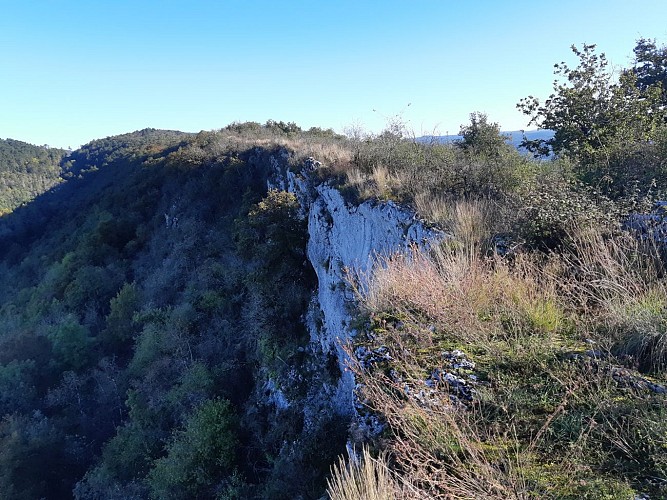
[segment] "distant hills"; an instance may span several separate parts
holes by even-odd
[[[545,140],[551,139],[554,135],[553,130],[538,130],[524,131],[519,130],[515,131],[505,131],[501,133],[508,138],[508,142],[521,151],[524,149],[519,146],[524,139],[524,134],[527,139],[532,140],[542,139]],[[428,135],[417,138],[418,142],[428,142],[433,141],[446,144],[450,143],[454,143],[463,139],[461,135],[454,135],[432,136]]]

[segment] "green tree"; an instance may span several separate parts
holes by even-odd
[[[6,364],[0,364],[0,417],[5,414],[10,414],[16,411],[27,411],[34,402],[36,393],[33,380],[33,372],[35,372],[35,362],[32,360],[19,361],[13,360]]]
[[[72,316],[68,316],[64,321],[51,329],[47,335],[52,344],[53,353],[61,367],[66,370],[79,370],[85,366],[89,360],[91,343],[88,330],[83,326]]]
[[[295,195],[286,191],[270,190],[264,198],[256,204],[252,206],[246,218],[242,218],[237,221],[237,241],[240,249],[245,254],[262,260],[270,273],[274,273],[277,267],[294,269],[294,263],[302,262],[306,243],[305,222],[299,216],[300,205]]]
[[[555,65],[554,92],[542,103],[534,95],[523,99],[516,106],[530,118],[529,125],[534,125],[542,129],[551,129],[556,133],[550,140],[524,141],[524,146],[538,154],[554,153],[558,155],[565,154],[585,164],[592,164],[610,156],[611,150],[618,141],[627,142],[646,141],[651,139],[664,114],[660,104],[660,88],[649,86],[645,90],[638,88],[636,76],[629,72],[624,72],[615,84],[605,53],[597,54],[594,45],[585,45],[580,49],[573,45],[571,49],[579,60],[578,66],[571,69],[565,61]]]
[[[184,430],[177,432],[174,438],[167,448],[167,454],[164,458],[158,459],[149,474],[149,481],[152,497],[160,499],[193,498],[211,497],[212,488],[231,473],[235,460],[235,451],[237,443],[236,432],[236,418],[229,402],[221,399],[213,399],[202,404],[190,418]]]
[[[73,472],[66,470],[68,463],[62,455],[63,441],[61,433],[53,426],[52,422],[39,411],[35,411],[30,416],[16,414],[0,419],[0,498],[6,499],[27,500],[39,498],[64,498],[67,494],[63,479]]]
[[[125,283],[114,298],[110,300],[110,311],[106,318],[106,328],[102,333],[101,337],[103,342],[115,351],[120,350],[124,352],[129,351],[136,328],[133,318],[139,307],[139,295],[135,283]]]
[[[655,40],[640,38],[633,50],[635,57],[633,68],[629,70],[637,76],[636,85],[640,90],[645,91],[657,85],[661,85],[662,95],[661,99],[663,105],[667,105],[667,46],[658,47]]]
[[[489,123],[486,114],[478,112],[470,113],[470,123],[466,125],[461,126],[459,133],[462,137],[461,141],[457,143],[459,148],[476,153],[491,156],[498,156],[509,147],[506,142],[507,139],[500,134],[500,126],[496,123]]]
[[[578,66],[572,69],[564,62],[555,65],[554,92],[543,102],[532,96],[522,99],[516,106],[531,119],[528,124],[555,131],[554,137],[548,140],[524,141],[522,145],[539,156],[553,153],[574,160],[575,171],[584,182],[615,198],[649,194],[654,184],[664,188],[661,161],[655,162],[665,138],[664,120],[667,112],[661,102],[661,85],[641,86],[638,82],[638,76],[632,71],[622,71],[617,81],[613,76],[604,53],[596,54],[595,45],[584,45],[582,49],[572,46],[572,50],[579,60]]]

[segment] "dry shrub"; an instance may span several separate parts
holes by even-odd
[[[331,477],[327,481],[327,492],[331,500],[392,500],[402,498],[408,498],[402,492],[387,465],[385,454],[375,459],[371,454],[367,446],[363,446],[361,456],[351,456],[346,461],[343,456],[332,468]]]
[[[386,167],[380,165],[374,167],[371,174],[371,179],[376,190],[376,197],[383,199],[388,199],[394,197],[395,194],[400,188],[401,179],[396,175],[391,173]]]
[[[433,194],[429,192],[422,192],[415,195],[414,201],[416,210],[420,216],[428,221],[439,225],[443,225],[451,220],[451,204],[448,199],[440,194]]]
[[[258,124],[254,127],[242,124],[236,127],[232,126],[215,132],[202,132],[197,135],[198,146],[205,148],[209,156],[219,157],[231,151],[242,151],[254,147],[270,149],[277,147],[283,147],[293,152],[298,163],[308,157],[312,157],[326,164],[329,168],[344,171],[348,169],[352,162],[353,152],[347,140],[339,136],[334,137],[330,136],[313,134],[306,131],[298,133],[286,134]]]
[[[462,200],[455,203],[451,212],[452,216],[452,230],[454,237],[461,245],[465,251],[472,254],[476,254],[485,250],[490,246],[491,238],[493,235],[493,226],[492,222],[493,214],[493,207],[490,201],[483,200]]]
[[[347,185],[353,188],[356,192],[359,199],[362,200],[368,199],[376,195],[377,192],[368,180],[368,176],[359,169],[357,168],[351,168],[346,170]]]
[[[326,164],[332,168],[342,170],[349,168],[352,162],[352,150],[341,142],[322,138],[297,137],[295,138],[282,138],[277,141],[278,145],[286,147],[295,152],[302,158],[311,157]]]
[[[609,348],[634,357],[640,368],[649,371],[663,371],[667,366],[667,284],[665,280],[665,266],[660,255],[660,250],[652,240],[636,238],[633,234],[623,232],[611,236],[595,227],[577,227],[570,231],[571,246],[561,257],[561,270],[554,278],[579,314],[584,315],[586,321],[601,333],[599,340]]]
[[[563,264],[575,273],[572,280],[575,284],[573,299],[583,306],[588,306],[609,308],[616,302],[643,295],[649,288],[663,277],[665,269],[656,246],[651,240],[640,239],[627,232],[621,232],[611,235],[596,225],[570,228],[568,236],[571,242],[570,247],[562,254]]]
[[[487,350],[495,351],[519,344],[524,351],[530,348],[548,349],[557,341],[565,319],[555,284],[542,274],[543,264],[527,255],[517,255],[511,264],[498,257],[483,258],[472,251],[478,244],[471,241],[463,252],[447,244],[432,250],[432,256],[417,250],[408,255],[395,255],[380,260],[361,296],[362,307],[371,315],[390,310],[414,323],[429,324],[458,342],[480,346]],[[536,337],[534,344],[527,336]]]

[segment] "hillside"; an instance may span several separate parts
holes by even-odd
[[[626,499],[667,498],[667,264],[665,204],[667,189],[667,117],[658,86],[642,90],[628,73],[616,84],[603,72],[567,71],[568,79],[542,106],[532,96],[519,103],[534,124],[555,132],[529,146],[539,158],[520,153],[482,113],[473,113],[455,143],[412,140],[402,124],[394,121],[382,133],[348,137],[318,128],[303,130],[293,122],[235,123],[222,129],[193,134],[151,128],[94,141],[62,158],[43,153],[61,166],[56,181],[0,217],[0,497],[11,499],[357,499],[361,498]],[[40,149],[8,141],[7,160],[20,178],[30,175],[24,159]],[[603,61],[587,46],[575,51],[585,69]],[[591,101],[590,85],[602,91]]]
[[[433,498],[456,491],[471,498],[495,488],[494,498],[575,497],[600,492],[618,499],[631,492],[660,493],[664,471],[664,281],[660,254],[612,224],[625,205],[570,184],[559,164],[535,163],[498,140],[498,156],[453,145],[423,145],[391,135],[357,143],[318,128],[305,132],[292,125],[273,122],[264,126],[245,124],[196,135],[149,129],[96,141],[70,154],[71,179],[0,219],[0,412],[0,488],[11,498],[320,498],[330,469],[349,444],[390,451],[390,467],[412,483],[389,482],[396,495],[412,490]],[[562,197],[560,215],[552,214],[553,196]],[[367,466],[386,467],[385,462],[366,457]],[[437,223],[436,231],[419,222],[425,217]],[[418,208],[420,218],[394,201]],[[640,253],[643,265],[626,260]],[[375,258],[384,263],[371,276]]]
[[[0,215],[10,212],[18,206],[31,200],[60,182],[67,169],[67,165],[62,165],[66,154],[65,150],[37,146],[11,139],[0,139]]]
[[[326,468],[344,448],[344,423],[332,413],[317,415],[305,433],[302,410],[296,405],[278,414],[263,394],[274,380],[283,380],[294,369],[303,375],[328,362],[296,348],[308,344],[308,333],[299,318],[304,313],[314,286],[313,270],[304,266],[305,228],[295,215],[296,203],[292,196],[266,197],[272,147],[258,149],[231,132],[232,143],[227,145],[223,134],[203,133],[195,136],[150,130],[93,142],[70,155],[76,177],[1,219],[0,348],[0,412],[5,416],[1,427],[0,489],[11,498],[69,498],[74,488],[77,498],[122,498],[210,496],[215,491],[245,491],[242,495],[292,498],[301,493],[322,491]],[[316,461],[312,459],[320,430],[326,422],[331,450]],[[309,379],[289,389],[303,399],[309,392]],[[296,449],[284,449],[285,440],[302,443]],[[312,373],[323,385],[332,375]],[[45,471],[38,482],[34,480],[34,470]],[[187,463],[193,453],[200,461]],[[190,476],[203,467],[202,476]]]

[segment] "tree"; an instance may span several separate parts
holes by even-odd
[[[462,149],[490,156],[499,156],[507,147],[506,138],[501,135],[500,130],[500,126],[496,123],[489,123],[486,114],[478,112],[470,113],[470,124],[461,126],[459,133],[464,139],[456,144]]]
[[[524,141],[523,146],[540,156],[553,152],[558,155],[566,155],[587,166],[609,158],[615,144],[651,140],[657,126],[663,121],[664,113],[660,105],[660,88],[651,85],[643,89],[637,85],[637,76],[630,72],[623,72],[618,82],[614,82],[605,53],[597,54],[595,45],[584,44],[582,50],[572,45],[571,50],[579,59],[578,67],[572,69],[564,62],[555,65],[554,92],[542,103],[534,96],[523,98],[516,107],[530,118],[529,125],[535,125],[542,129],[551,129],[556,133],[550,140]]]
[[[633,50],[635,57],[633,68],[630,71],[637,77],[636,84],[641,91],[646,91],[651,87],[661,85],[662,94],[661,99],[663,106],[667,105],[667,46],[658,47],[655,40],[640,38]]]
[[[50,329],[46,337],[51,341],[54,356],[61,368],[65,370],[80,370],[88,363],[90,354],[91,341],[88,330],[78,322],[74,316],[69,315],[64,321]]]
[[[132,345],[131,340],[135,333],[135,325],[133,317],[139,306],[139,295],[135,283],[125,283],[114,298],[110,299],[110,311],[106,318],[106,329],[101,333],[101,338],[104,343],[115,352],[120,352],[127,354]]]
[[[189,419],[184,430],[177,432],[173,440],[167,447],[167,455],[157,460],[149,475],[149,482],[153,498],[200,498],[210,496],[212,488],[231,473],[235,461],[236,435],[237,420],[229,402],[221,399],[213,399],[202,404]]]
[[[638,195],[649,195],[654,186],[665,188],[663,161],[655,161],[660,157],[667,133],[665,127],[666,110],[661,101],[661,85],[640,85],[636,72],[627,70],[621,72],[618,79],[614,78],[604,53],[596,54],[595,45],[584,45],[582,49],[572,46],[572,50],[579,59],[579,65],[572,69],[564,62],[555,65],[556,78],[553,85],[554,92],[543,102],[532,96],[522,99],[516,106],[531,119],[529,124],[554,131],[554,137],[548,140],[525,141],[521,144],[537,156],[553,154],[574,160],[575,171],[581,180],[613,198],[631,197],[635,200]]]

